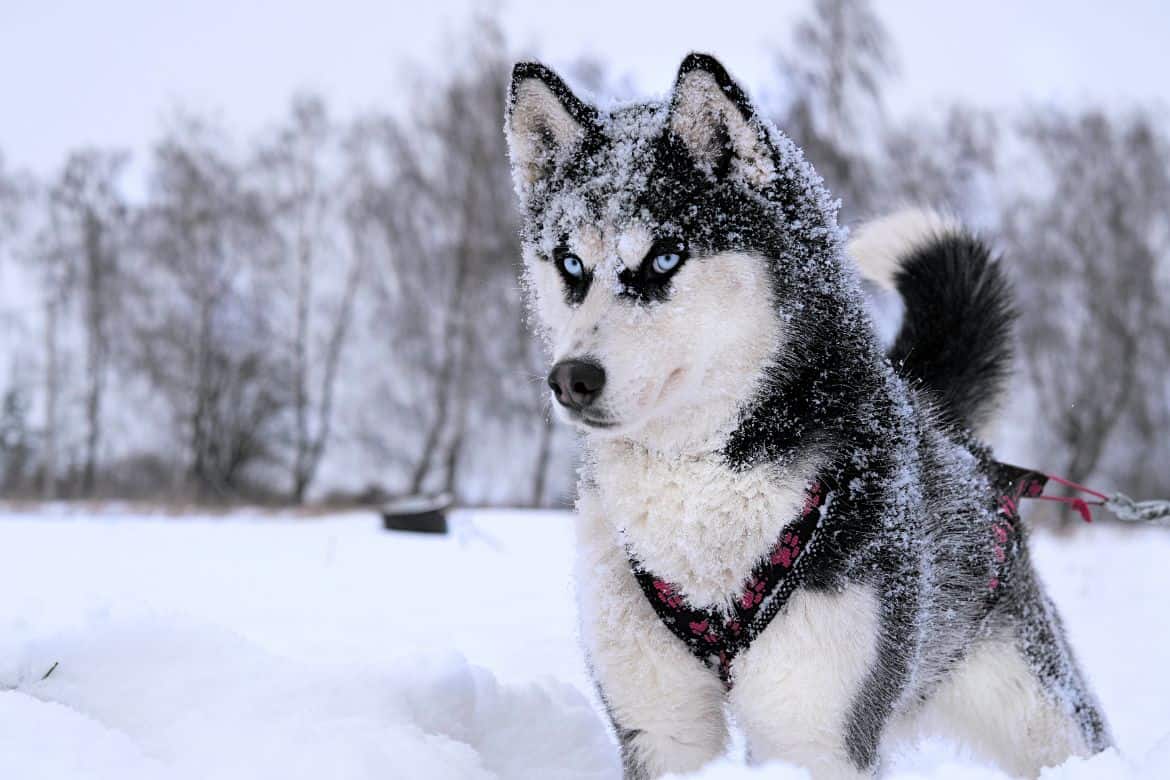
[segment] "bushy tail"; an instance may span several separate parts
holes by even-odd
[[[899,212],[863,225],[850,242],[849,251],[866,277],[901,294],[906,309],[899,333],[888,355],[903,376],[917,381],[938,400],[941,413],[962,427],[979,428],[990,418],[1011,368],[1013,311],[1009,285],[987,245],[956,222],[933,212],[914,209]]]

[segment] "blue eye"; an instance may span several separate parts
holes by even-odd
[[[561,267],[565,273],[574,278],[581,279],[584,274],[584,268],[582,262],[576,255],[570,254],[566,254],[561,258],[560,263]]]
[[[657,254],[652,263],[652,268],[656,273],[661,274],[668,273],[678,266],[681,260],[681,256],[675,253]]]

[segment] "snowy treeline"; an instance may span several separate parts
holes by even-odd
[[[149,186],[140,198],[125,194],[129,155],[117,149],[74,149],[53,176],[39,181],[0,157],[0,482],[6,495],[281,499],[446,490],[471,503],[549,504],[565,499],[572,481],[571,434],[549,423],[540,349],[527,334],[517,274],[516,220],[501,126],[507,77],[517,53],[492,23],[480,18],[466,32],[461,56],[411,83],[412,111],[338,118],[320,96],[300,95],[267,132],[243,142],[204,116],[172,116],[144,162]],[[1134,494],[1170,494],[1170,395],[1170,148],[1164,116],[1149,110],[1034,107],[1007,114],[959,104],[895,120],[884,109],[883,95],[897,77],[896,54],[876,12],[863,0],[819,0],[789,40],[779,41],[774,79],[751,85],[780,128],[799,142],[842,202],[846,225],[909,202],[946,206],[999,242],[1018,285],[1021,314],[1019,374],[1009,419],[1027,448],[1076,481],[1095,479]],[[587,92],[630,95],[630,85],[594,62],[581,62],[566,74]]]

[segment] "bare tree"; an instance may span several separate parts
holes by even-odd
[[[811,16],[797,23],[789,54],[780,58],[781,78],[789,87],[775,118],[778,125],[800,145],[836,196],[841,196],[846,215],[860,215],[874,210],[870,156],[884,119],[882,94],[886,81],[896,73],[893,47],[885,27],[869,0],[814,0]]]
[[[28,419],[29,407],[29,396],[20,376],[15,370],[12,381],[0,396],[0,489],[8,494],[25,488],[33,450],[31,430]]]
[[[400,122],[385,116],[366,116],[354,124],[345,141],[348,174],[351,185],[346,218],[352,242],[371,263],[369,276],[375,300],[369,314],[371,330],[387,349],[378,363],[387,366],[389,376],[382,375],[383,383],[381,419],[390,418],[397,422],[393,436],[381,426],[361,425],[364,446],[377,452],[383,461],[404,469],[409,491],[418,491],[430,472],[441,427],[430,417],[446,419],[445,401],[438,392],[439,374],[444,357],[436,347],[441,329],[434,311],[444,291],[444,270],[432,253],[433,236],[429,232],[440,216],[426,213],[431,203],[418,197],[426,183]],[[411,447],[406,443],[421,434],[422,448]]]
[[[360,210],[367,232],[382,244],[383,268],[375,275],[383,300],[382,312],[395,329],[393,359],[416,379],[417,416],[422,422],[406,488],[413,492],[436,488],[458,492],[459,473],[471,431],[505,427],[516,415],[516,397],[523,397],[525,410],[531,410],[528,341],[521,326],[522,307],[515,275],[519,252],[504,141],[499,127],[509,63],[499,30],[485,21],[463,45],[467,58],[451,77],[425,91],[407,124],[386,120],[365,122],[350,143],[368,172]]]
[[[14,490],[26,488],[33,455],[32,429],[29,421],[31,392],[29,384],[25,378],[26,371],[14,348],[11,348],[9,377],[0,400],[0,488],[9,494]],[[6,169],[4,157],[0,153],[0,249],[4,249],[20,228],[23,208],[26,204],[29,186],[23,177]],[[9,324],[4,312],[0,312],[0,322],[7,328]]]
[[[27,187],[16,173],[7,170],[4,156],[0,152],[0,247],[16,230],[20,221],[20,212],[27,195]]]
[[[286,298],[292,302],[292,341],[294,433],[291,479],[291,498],[300,504],[316,473],[330,435],[335,384],[354,309],[354,302],[362,274],[364,254],[347,251],[339,164],[338,133],[329,118],[323,100],[309,95],[294,99],[290,116],[274,137],[258,149],[256,163],[269,224],[278,241],[280,270],[275,279],[292,279],[294,288]],[[317,290],[321,281],[332,282],[335,289],[321,291],[339,298],[321,335],[317,322],[322,294]],[[345,273],[335,273],[347,264]]]
[[[25,258],[38,269],[43,300],[44,338],[43,350],[44,370],[44,417],[42,423],[43,447],[41,469],[42,497],[49,499],[57,498],[58,488],[60,443],[59,410],[61,379],[61,367],[59,330],[62,314],[71,284],[70,278],[73,271],[57,221],[51,221],[35,238]]]
[[[1025,191],[1005,209],[1012,256],[1020,268],[1021,329],[1024,366],[1036,389],[1043,425],[1065,458],[1064,472],[1074,481],[1085,481],[1099,469],[1111,439],[1127,422],[1140,436],[1128,445],[1127,488],[1166,480],[1155,460],[1142,457],[1142,441],[1147,449],[1168,437],[1165,363],[1170,355],[1170,307],[1166,306],[1164,269],[1170,258],[1170,150],[1147,115],[1112,118],[1095,111],[1077,115],[1049,111],[1029,118],[1022,129],[1030,150],[1040,164],[1044,191]]]
[[[119,179],[128,160],[127,153],[88,149],[71,154],[49,193],[52,228],[47,237],[57,245],[50,250],[67,266],[66,272],[54,284],[56,296],[47,306],[58,307],[74,298],[80,298],[86,343],[86,428],[82,491],[88,495],[94,491],[102,425],[104,392],[108,373],[111,318],[116,309],[116,292],[119,257],[124,244],[127,206],[119,190]],[[54,328],[59,311],[49,311],[50,329]]]
[[[283,420],[292,403],[292,368],[283,351],[271,348],[276,339],[270,312],[274,243],[259,198],[245,187],[242,166],[226,155],[230,145],[216,129],[192,117],[182,117],[155,148],[150,197],[138,229],[148,271],[138,277],[135,292],[135,364],[171,406],[177,433],[187,446],[189,476],[197,489],[228,497],[247,488],[247,468],[279,462]]]
[[[888,131],[884,137],[881,157],[875,171],[874,189],[878,202],[888,204],[922,204],[946,209],[963,217],[969,223],[981,223],[983,214],[988,211],[985,194],[997,169],[1000,131],[992,114],[956,104],[950,107],[938,122],[917,115]]]

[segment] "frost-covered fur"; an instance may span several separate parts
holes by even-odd
[[[525,281],[538,330],[548,346],[560,416],[582,429],[585,451],[578,507],[578,584],[583,641],[597,686],[612,718],[628,779],[696,769],[726,749],[728,708],[745,731],[754,760],[783,759],[806,765],[819,777],[871,777],[889,743],[940,723],[1014,772],[1032,775],[1070,754],[1096,751],[1108,744],[1107,730],[1064,639],[1056,612],[1035,579],[1022,537],[1006,571],[995,556],[996,474],[990,454],[969,432],[989,411],[1009,364],[1011,309],[1005,282],[985,246],[952,221],[923,212],[906,212],[861,230],[850,253],[906,300],[903,328],[888,356],[879,346],[828,192],[793,143],[759,117],[744,93],[713,58],[690,55],[667,99],[602,110],[578,98],[555,74],[537,63],[520,63],[514,71],[505,126],[522,214]],[[809,483],[847,468],[858,476],[839,486],[821,529],[815,561],[781,612],[731,664],[731,692],[660,620],[632,574],[631,559],[676,585],[693,608],[724,610],[800,508]],[[562,373],[584,364],[590,373]]]
[[[789,467],[770,464],[746,471],[731,473],[717,457],[669,458],[628,441],[608,439],[597,443],[593,450],[595,489],[600,510],[606,517],[622,517],[621,535],[626,545],[639,551],[639,559],[650,572],[672,572],[672,581],[682,586],[693,605],[727,607],[757,562],[768,553],[786,524],[798,514],[804,502],[804,488],[817,472],[813,463],[794,463]],[[688,544],[677,544],[678,537],[686,538]]]
[[[1087,754],[1090,747],[1074,722],[1052,705],[1019,649],[1009,638],[989,638],[972,649],[930,701],[919,719],[920,728],[928,733],[960,735],[972,748],[986,756],[1000,759],[1006,770],[1018,775],[1035,775],[1041,767],[1061,764],[1069,754]]]
[[[786,760],[808,767],[818,775],[832,777],[865,776],[869,767],[857,767],[842,736],[848,725],[857,692],[862,689],[873,664],[879,660],[878,648],[880,605],[873,588],[856,582],[836,591],[798,590],[784,610],[737,661],[729,705],[749,741],[753,761]]]

